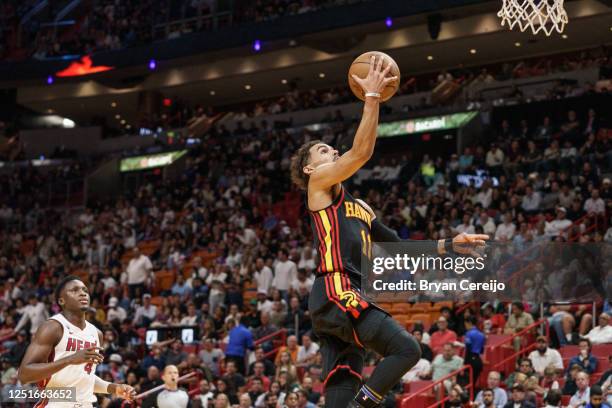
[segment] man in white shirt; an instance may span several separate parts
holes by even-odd
[[[539,376],[543,376],[545,368],[551,365],[560,371],[563,371],[563,361],[559,352],[548,347],[548,339],[544,336],[539,336],[536,341],[536,350],[532,351],[528,356],[532,363],[534,369]]]
[[[607,313],[602,313],[599,317],[599,325],[593,328],[587,335],[583,336],[584,338],[588,338],[592,344],[605,344],[612,343],[612,325],[610,324],[611,318]]]
[[[474,234],[474,227],[471,223],[471,214],[467,213],[466,212],[463,216],[463,223],[455,227],[455,231],[459,234],[461,233]]]
[[[477,221],[477,225],[481,225],[483,229],[483,233],[492,236],[494,236],[496,231],[496,226],[494,222],[488,215],[485,211],[484,211],[480,213],[479,220]]]
[[[40,302],[38,298],[34,295],[31,295],[29,299],[29,304],[24,307],[22,315],[14,330],[15,333],[19,332],[29,321],[30,323],[30,334],[33,336],[41,325],[47,320],[49,316],[44,303]]]
[[[421,357],[416,365],[411,368],[408,372],[406,372],[402,378],[402,383],[406,383],[421,380],[426,378],[430,375],[431,371],[431,363],[427,360]]]
[[[584,210],[589,214],[601,215],[605,214],[605,203],[599,195],[599,189],[593,189],[591,193],[591,197],[585,201]]]
[[[113,277],[111,273],[111,269],[107,267],[106,267],[104,268],[103,269],[103,279],[101,279],[102,283],[103,283],[106,290],[110,289],[114,287],[118,284],[116,280]]]
[[[540,193],[534,190],[532,186],[528,185],[526,188],[526,192],[522,200],[522,208],[527,212],[534,212],[539,210],[541,199]]]
[[[256,263],[254,277],[257,284],[257,291],[263,293],[268,294],[274,278],[272,271],[269,267],[265,265],[263,258],[257,258]]]
[[[280,291],[282,297],[287,301],[288,295],[288,291],[291,286],[291,284],[297,280],[297,267],[295,263],[288,259],[288,253],[284,250],[279,250],[279,260],[276,264],[274,270],[274,278],[271,285]]]
[[[514,235],[516,230],[516,226],[512,222],[512,215],[509,211],[504,214],[504,221],[502,224],[498,225],[496,230],[495,237],[495,241],[502,241],[506,242],[511,241]]]
[[[127,274],[127,280],[130,296],[132,299],[140,297],[143,293],[146,285],[151,278],[152,264],[148,256],[141,254],[139,249],[136,245],[133,250],[133,258],[130,260],[126,270]]]
[[[550,223],[546,222],[545,227],[545,233],[548,237],[553,238],[558,236],[563,233],[565,229],[572,225],[572,221],[568,220],[566,217],[567,210],[563,207],[557,207],[557,217],[552,221]]]
[[[298,347],[298,352],[297,357],[296,366],[307,366],[313,363],[319,350],[319,345],[315,342],[312,341],[310,335],[304,334],[302,337],[302,345]]]
[[[115,297],[110,297],[108,305],[109,307],[107,313],[107,322],[111,322],[116,319],[122,322],[126,319],[127,315],[126,311],[122,307],[118,306],[118,299]]]
[[[134,321],[137,326],[147,326],[155,320],[157,313],[157,307],[151,304],[151,295],[147,293],[143,295],[142,301],[143,301],[142,306],[137,307],[134,318]]]

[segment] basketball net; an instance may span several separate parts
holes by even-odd
[[[506,23],[511,30],[516,26],[523,32],[530,28],[534,35],[542,31],[549,37],[554,30],[561,34],[568,21],[568,16],[563,6],[565,0],[503,0],[503,4],[497,15],[502,19],[501,23],[503,27]]]

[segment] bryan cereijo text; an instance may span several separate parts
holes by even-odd
[[[434,292],[449,291],[484,291],[493,293],[505,290],[505,284],[496,280],[491,280],[487,282],[472,282],[466,279],[462,279],[459,283],[455,282],[430,282],[426,280],[420,280],[416,282],[406,280],[402,280],[398,282],[385,282],[381,280],[375,280],[372,286],[377,291],[413,291],[417,290]]]

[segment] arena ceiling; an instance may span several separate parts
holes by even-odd
[[[264,43],[262,52],[257,53],[245,48],[197,56],[158,64],[158,69],[151,73],[141,67],[95,75],[92,79],[57,83],[52,86],[26,86],[18,88],[18,103],[41,113],[52,112],[79,122],[95,115],[107,117],[108,123],[120,125],[120,119],[131,125],[136,123],[141,92],[158,91],[166,97],[178,97],[189,102],[220,106],[281,95],[289,88],[283,81],[295,81],[300,89],[324,88],[346,83],[347,68],[357,55],[368,50],[380,50],[388,53],[398,62],[404,78],[417,74],[462,66],[466,67],[576,50],[612,43],[612,9],[602,2],[594,0],[580,0],[565,4],[571,20],[563,36],[555,33],[549,37],[508,30],[500,25],[495,13],[500,3],[496,1],[455,9],[444,15],[438,40],[432,40],[427,29],[426,16],[413,16],[395,21],[390,29],[383,22],[310,35],[299,39],[289,46],[289,40],[268,44]]]

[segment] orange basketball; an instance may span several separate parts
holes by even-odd
[[[371,58],[372,54],[376,56],[376,61],[377,63],[380,56],[384,57],[383,70],[388,64],[392,65],[387,77],[397,76],[398,79],[387,84],[384,90],[381,94],[381,102],[387,101],[389,99],[395,94],[399,87],[400,81],[400,71],[396,62],[388,55],[382,52],[375,51],[371,51],[363,54],[356,58],[351,65],[348,74],[348,79],[351,90],[360,100],[365,100],[364,92],[359,85],[355,82],[351,76],[353,74],[361,78],[366,78],[369,71]]]

